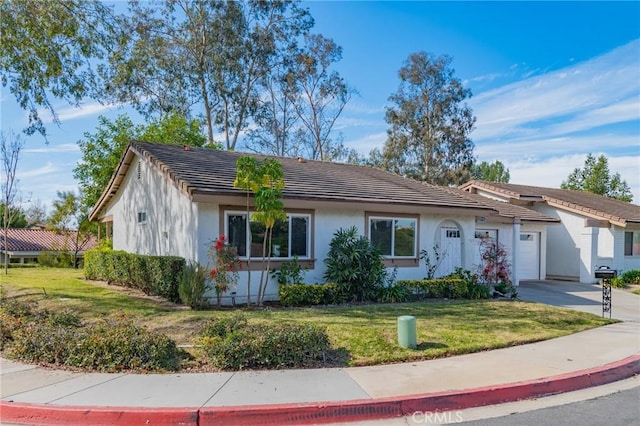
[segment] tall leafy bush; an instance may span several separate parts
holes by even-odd
[[[379,289],[384,286],[387,273],[383,263],[380,250],[371,244],[370,240],[358,234],[356,226],[346,229],[340,229],[335,232],[331,242],[329,252],[325,261],[327,268],[324,277],[327,281],[335,283],[338,292],[342,294],[346,300],[369,301],[375,300]]]

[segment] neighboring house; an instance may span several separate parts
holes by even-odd
[[[385,265],[398,268],[397,279],[420,279],[426,276],[425,262],[419,258],[422,249],[431,250],[436,244],[448,254],[437,275],[446,275],[456,268],[475,269],[477,258],[476,230],[498,231],[510,250],[515,242],[510,233],[520,234],[521,222],[544,234],[546,223],[553,223],[555,219],[515,206],[511,210],[495,208],[500,204],[465,193],[455,188],[443,188],[425,184],[370,167],[287,158],[276,158],[283,166],[285,185],[283,200],[288,220],[274,230],[272,269],[276,269],[285,261],[297,256],[302,266],[308,269],[305,278],[307,283],[324,282],[325,262],[332,236],[339,229],[353,226],[383,249]],[[233,187],[237,158],[250,155],[259,159],[267,157],[243,153],[138,142],[130,142],[110,182],[92,211],[89,219],[107,224],[114,248],[142,254],[175,255],[206,265],[211,263],[207,256],[209,245],[220,235],[225,235],[238,252],[245,271],[249,255],[252,270],[263,270],[260,227],[248,220],[246,211],[247,193]],[[238,283],[236,301],[246,297],[246,272],[242,272]],[[277,299],[277,283],[272,279],[266,293],[266,299]],[[257,288],[260,274],[253,273],[252,288]]]
[[[75,231],[65,234],[60,234],[53,231],[40,228],[9,228],[7,238],[7,246],[6,250],[9,255],[10,263],[30,263],[37,262],[38,256],[43,252],[48,252],[65,251],[73,253],[75,246]],[[78,256],[82,258],[85,251],[97,246],[97,240],[92,237],[81,247]],[[5,247],[4,230],[0,230],[0,263],[4,263]]]
[[[633,269],[640,269],[640,206],[586,192],[481,181],[470,181],[460,187],[465,191],[509,203],[526,207],[561,221],[561,226],[548,228],[546,259],[546,278],[574,280],[586,283],[595,282],[594,271],[598,266],[608,266],[621,272]]]

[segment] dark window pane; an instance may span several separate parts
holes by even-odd
[[[391,248],[392,232],[392,221],[383,219],[371,219],[370,224],[370,237],[373,245],[379,247],[383,256],[391,256],[392,254]]]
[[[286,221],[278,221],[273,227],[271,243],[272,243],[272,249],[271,256],[275,258],[282,257],[289,257],[289,229],[288,220]]]
[[[308,217],[291,217],[291,228],[292,232],[291,239],[291,256],[307,257],[309,256],[308,249]]]
[[[251,236],[251,258],[263,258],[263,246],[265,235],[265,226],[261,223],[253,220],[250,222]]]
[[[416,225],[415,220],[409,219],[401,219],[393,221],[395,222],[394,256],[414,256],[415,238],[415,227]]]
[[[227,237],[230,245],[236,248],[238,256],[242,257],[246,256],[246,242],[247,238],[246,229],[246,215],[228,215],[228,231],[229,235]]]

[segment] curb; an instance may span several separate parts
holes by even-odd
[[[157,425],[256,425],[294,425],[360,421],[409,416],[413,414],[448,411],[542,397],[602,385],[631,377],[640,373],[640,353],[621,360],[597,367],[540,379],[457,391],[450,391],[375,399],[365,399],[339,402],[233,406],[216,407],[162,408],[57,406],[44,404],[15,403],[8,401],[0,401],[0,421],[9,423],[51,425],[88,424],[97,425],[129,425],[134,424]]]

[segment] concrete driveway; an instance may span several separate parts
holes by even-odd
[[[598,315],[602,315],[602,287],[598,285],[561,281],[548,281],[522,281],[517,289],[519,299],[526,301],[538,302],[555,306],[565,307]],[[620,320],[634,322],[640,322],[640,296],[631,293],[623,290],[614,289],[612,290],[611,307],[611,317]]]

